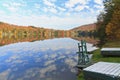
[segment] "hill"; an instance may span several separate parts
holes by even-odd
[[[96,29],[96,23],[91,23],[93,24],[89,24],[76,27],[70,30],[75,31],[91,31]]]
[[[6,36],[12,35],[11,36],[15,35],[24,36],[24,35],[29,36],[33,35],[34,36],[44,36],[44,37],[59,36],[59,37],[62,36],[62,37],[65,36],[63,37],[68,36],[72,33],[68,30],[58,30],[45,28],[32,26],[21,26],[7,23],[1,22],[0,23],[0,35],[1,37]]]

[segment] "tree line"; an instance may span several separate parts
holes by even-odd
[[[81,37],[89,37],[87,36],[92,37],[97,37],[96,32],[97,34],[96,30],[92,30],[90,31],[77,31],[77,36],[79,37],[83,36]]]
[[[31,26],[19,26],[5,23],[1,22],[0,23],[0,39],[4,38],[5,37],[17,37],[15,38],[20,37],[42,37],[46,38],[59,37],[67,37],[71,36],[71,31],[67,30],[56,30],[52,29],[42,28]]]

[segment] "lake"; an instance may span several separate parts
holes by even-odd
[[[0,46],[0,80],[77,80],[77,73],[78,71],[76,67],[75,66],[77,65],[77,61],[78,57],[76,53],[78,50],[78,45],[76,44],[80,41],[69,38],[56,38],[52,39],[42,40],[31,42],[19,42],[6,45],[2,46]],[[93,49],[92,44],[87,43],[88,50],[89,50]]]

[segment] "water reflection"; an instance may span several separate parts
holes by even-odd
[[[50,39],[42,41],[28,42],[16,43],[0,47],[0,80],[76,80],[77,78],[76,74],[77,72],[76,68],[75,67],[77,64],[77,57],[76,53],[77,49],[77,45],[78,41],[68,38],[61,38],[57,39]],[[92,45],[90,44],[88,44],[89,50]]]
[[[75,37],[76,36],[72,37],[73,39],[81,41],[81,40],[85,40],[86,42],[91,43],[95,45],[98,44],[99,40],[97,37],[91,36],[83,36]]]

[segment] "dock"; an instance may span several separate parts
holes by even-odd
[[[102,48],[101,50],[101,54],[104,56],[120,56],[120,48]]]
[[[84,69],[83,68],[83,72],[85,80],[120,80],[120,63],[116,63],[104,62],[100,62],[96,63]]]

